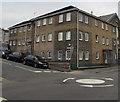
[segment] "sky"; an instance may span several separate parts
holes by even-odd
[[[93,15],[98,16],[114,13],[117,13],[118,15],[118,1],[120,0],[109,0],[109,2],[106,0],[106,2],[103,1],[105,0],[101,0],[101,2],[97,1],[97,2],[93,0],[92,2],[89,0],[84,0],[84,3],[83,0],[78,0],[80,1],[74,0],[65,1],[61,0],[57,0],[57,2],[48,0],[50,1],[49,2],[46,0],[42,1],[44,0],[31,0],[33,1],[27,0],[23,0],[17,1],[13,0],[7,1],[9,0],[4,0],[0,5],[0,15],[2,15],[2,17],[0,19],[2,23],[0,25],[1,28],[5,28],[5,29],[9,28],[9,27],[19,23],[30,19],[34,17],[35,17],[48,13],[52,11],[57,10],[64,7],[69,6],[71,5],[76,7],[89,13],[92,11],[93,11]],[[120,9],[120,6],[119,7]]]

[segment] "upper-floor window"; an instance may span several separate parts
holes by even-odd
[[[81,30],[79,33],[79,40],[83,40],[83,32]]]
[[[16,45],[16,41],[14,39],[13,44],[14,45]]]
[[[79,50],[79,60],[83,60],[83,50]]]
[[[100,36],[96,35],[96,42],[99,42],[99,37]]]
[[[104,23],[102,21],[102,29],[104,29]]]
[[[71,13],[67,13],[66,16],[66,21],[71,21]]]
[[[67,31],[66,34],[66,40],[71,40],[71,31]]]
[[[59,32],[58,35],[58,41],[62,41],[63,39],[63,32]]]
[[[89,60],[89,51],[86,51],[85,54],[85,60]]]
[[[51,59],[52,57],[52,52],[48,51],[47,54],[48,59]]]
[[[62,50],[59,50],[58,53],[58,60],[62,60],[62,56],[63,56]]]
[[[49,24],[52,24],[52,17],[50,17],[49,20]]]
[[[102,40],[102,44],[105,44],[105,37],[103,35]]]
[[[105,27],[107,31],[108,29],[108,24],[105,24]]]
[[[116,42],[117,43],[115,38],[113,41],[113,45],[116,46]]]
[[[115,32],[115,27],[112,27],[112,31]]]
[[[36,42],[40,42],[40,36],[38,34],[36,37]]]
[[[40,26],[41,22],[39,19],[37,22],[37,26]]]
[[[71,52],[72,51],[68,50],[66,52],[66,60],[70,60],[71,58]]]
[[[83,22],[81,21],[83,21],[83,17],[82,13],[79,13],[79,18],[78,16],[79,21]]]
[[[19,30],[19,32],[22,32],[23,27],[20,27]]]
[[[98,26],[98,20],[95,19],[95,26]]]
[[[99,59],[100,55],[99,57],[99,52],[96,52],[96,59]]]
[[[31,30],[31,25],[28,25],[28,31]]]
[[[89,41],[89,34],[87,33],[85,33],[85,41]]]
[[[109,45],[109,40],[110,39],[106,38],[106,45]]]
[[[17,31],[16,27],[14,30],[14,33],[18,32]]]
[[[25,45],[26,43],[25,39],[22,39],[22,45]]]
[[[42,34],[42,41],[46,41],[46,34]]]
[[[63,21],[63,14],[59,15],[59,23],[62,23]]]
[[[12,34],[13,33],[13,29],[12,28],[10,33]]]
[[[10,41],[9,44],[11,47],[13,42],[11,41]]]
[[[26,31],[27,27],[28,26],[24,26],[24,33]]]
[[[43,19],[43,25],[46,25],[46,19]]]
[[[85,23],[88,24],[89,23],[88,18],[88,16],[85,16]]]
[[[52,34],[50,32],[48,35],[48,41],[52,41]]]

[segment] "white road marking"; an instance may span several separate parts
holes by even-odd
[[[52,71],[46,71],[48,70],[44,71],[42,71],[48,73]]]
[[[94,88],[95,86],[95,88],[99,87],[97,88],[102,87],[110,87],[115,86],[113,84],[110,84],[106,85],[79,85],[83,87],[87,87]]]
[[[76,78],[66,78],[68,79],[64,79],[63,82],[64,83],[69,80],[72,80]]]
[[[33,71],[36,73],[41,73],[43,71]]]
[[[114,79],[107,77],[100,77],[102,78],[98,77],[90,77],[93,78],[103,79],[106,80],[113,81]]]
[[[54,73],[59,73],[59,71],[51,71]]]
[[[115,79],[109,78],[104,78],[102,79],[113,81]]]
[[[21,69],[23,69],[28,71],[35,72],[33,70],[27,69],[23,67],[19,66],[14,66]]]
[[[4,97],[0,97],[0,102],[7,100],[8,99],[2,98]]]

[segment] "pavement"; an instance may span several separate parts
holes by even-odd
[[[21,100],[20,102],[23,100],[72,100],[102,100],[118,100],[118,75],[120,71],[118,70],[119,66],[117,66],[106,68],[91,69],[83,70],[76,70],[69,72],[63,72],[51,69],[46,69],[36,68],[7,60],[3,58],[2,63],[2,77],[0,77],[0,83],[2,83],[2,95],[0,99],[9,100]]]

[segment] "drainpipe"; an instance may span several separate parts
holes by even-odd
[[[79,53],[78,55],[79,51],[79,26],[78,17],[79,11],[77,11],[77,69],[79,66]]]
[[[117,41],[116,46],[116,51],[117,57],[116,55],[117,59],[118,62],[118,27],[116,27],[116,43]]]

